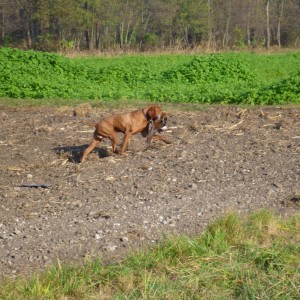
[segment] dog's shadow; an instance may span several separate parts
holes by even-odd
[[[80,163],[80,160],[83,152],[88,146],[86,143],[85,145],[75,146],[61,146],[51,149],[59,156],[68,159],[69,162],[78,163]],[[103,148],[95,148],[93,152],[91,153],[98,153],[99,158],[104,158],[109,156],[107,149]]]

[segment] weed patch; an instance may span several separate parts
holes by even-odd
[[[216,221],[208,227],[206,231],[197,238],[179,237],[174,237],[165,241],[153,249],[133,255],[117,265],[104,265],[99,261],[86,261],[83,267],[74,267],[58,265],[28,279],[19,278],[15,280],[7,280],[1,283],[0,295],[1,299],[89,299],[93,298],[110,299],[191,299],[195,298],[232,299],[238,298],[247,299],[295,299],[299,298],[300,266],[300,245],[299,241],[300,223],[300,216],[298,215],[289,220],[283,220],[266,211],[261,211],[246,218],[230,214]],[[269,240],[267,244],[262,237]]]

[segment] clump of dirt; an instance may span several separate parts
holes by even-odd
[[[1,158],[0,177],[0,271],[2,275],[12,276],[42,268],[57,261],[79,263],[86,257],[102,257],[104,261],[118,259],[130,250],[156,243],[165,236],[172,234],[197,235],[216,217],[229,211],[243,213],[262,208],[268,208],[277,213],[287,216],[299,211],[299,199],[289,195],[299,195],[300,161],[300,113],[298,107],[266,107],[243,109],[236,107],[210,107],[197,111],[181,111],[177,108],[167,107],[169,115],[169,130],[164,134],[173,144],[154,142],[148,147],[143,136],[137,135],[131,139],[128,151],[122,156],[112,154],[110,141],[104,139],[99,149],[90,155],[83,165],[78,164],[81,153],[92,138],[93,128],[85,126],[84,122],[94,122],[119,110],[89,109],[88,114],[74,114],[72,108],[40,108],[2,109],[0,113],[0,154]]]

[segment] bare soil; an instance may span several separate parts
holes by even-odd
[[[169,234],[187,234],[192,236],[200,234],[211,221],[227,212],[247,213],[265,207],[285,217],[300,211],[300,112],[299,107],[277,107],[241,108],[228,107],[209,107],[196,111],[184,111],[172,106],[166,109],[170,115],[168,131],[164,133],[173,143],[169,145],[156,141],[147,149],[144,137],[139,135],[133,136],[126,154],[122,156],[112,154],[110,141],[104,140],[99,149],[90,155],[84,164],[78,163],[81,152],[91,140],[93,130],[82,122],[93,122],[118,111],[114,109],[93,109],[74,115],[73,108],[1,108],[0,115],[0,274],[10,276],[28,273],[56,263],[58,259],[64,263],[81,263],[85,258],[99,256],[105,261],[112,261],[123,257],[131,251],[154,244]]]

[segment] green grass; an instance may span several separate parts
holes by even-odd
[[[235,214],[229,214],[211,224],[203,234],[195,238],[183,237],[172,237],[150,250],[131,255],[118,265],[104,265],[99,261],[88,261],[81,267],[57,265],[40,274],[24,279],[4,280],[0,285],[0,299],[7,299],[300,299],[300,214],[286,220],[276,217],[268,211],[263,210],[246,217],[241,217]]]
[[[43,99],[47,103],[62,103],[71,105],[87,101],[96,106],[100,102],[119,101],[137,101],[181,103],[222,104],[262,104],[266,105],[275,104],[300,103],[300,52],[279,54],[230,53],[201,55],[191,55],[183,54],[142,56],[144,55],[107,57],[87,57],[70,59],[54,54],[31,51],[22,51],[14,49],[0,48],[0,99],[18,99],[17,102],[30,103],[41,103],[30,99]]]

